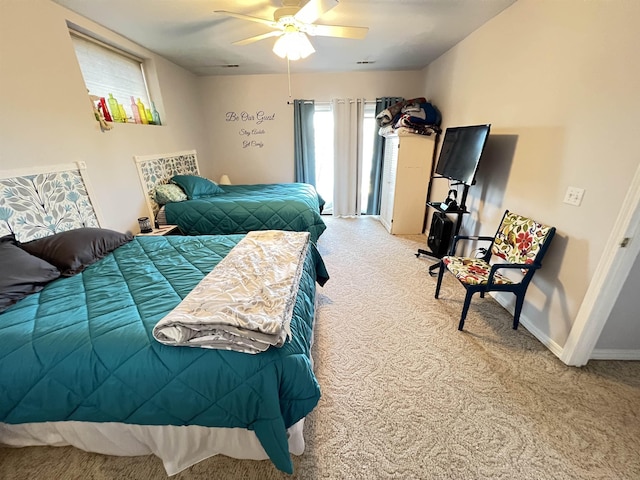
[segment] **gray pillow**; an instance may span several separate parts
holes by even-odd
[[[129,233],[125,234],[106,229],[94,228],[80,228],[59,233],[46,237],[21,244],[22,248],[29,253],[38,257],[50,263],[58,268],[63,276],[72,276],[82,271],[88,266],[100,259],[120,246],[132,240],[133,236]]]
[[[60,276],[60,272],[56,267],[45,261],[28,253],[20,248],[14,237],[11,235],[0,238],[0,276],[0,313],[23,298],[31,294],[42,290],[46,284]]]

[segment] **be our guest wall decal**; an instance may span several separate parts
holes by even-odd
[[[267,113],[263,110],[259,110],[254,113],[243,111],[242,112],[230,111],[226,112],[225,121],[228,122],[239,123],[238,135],[242,138],[242,148],[264,148],[264,135],[267,135],[267,131],[265,128],[266,122],[275,121],[276,113]]]

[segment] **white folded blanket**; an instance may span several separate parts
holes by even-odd
[[[200,347],[233,350],[248,353],[264,352],[271,345],[279,347],[291,336],[290,324],[310,237],[308,232],[291,232],[270,230],[249,232],[227,255],[185,298],[176,308],[156,324],[152,333],[158,341],[167,345]]]

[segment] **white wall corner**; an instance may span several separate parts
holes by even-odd
[[[639,164],[623,203],[624,208],[619,212],[589,286],[565,344],[562,359],[565,364],[580,366],[585,365],[592,356],[592,352],[618,298],[619,294],[640,251],[640,166]],[[632,240],[625,248],[621,248],[621,241],[625,238]]]

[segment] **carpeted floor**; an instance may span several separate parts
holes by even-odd
[[[267,461],[241,461],[219,456],[208,459],[173,477],[177,480],[196,479],[536,479],[640,479],[640,362],[593,361],[579,369],[565,366],[524,328],[512,331],[510,315],[491,299],[474,298],[463,333],[456,331],[464,290],[447,275],[439,301],[433,298],[435,280],[426,273],[433,260],[413,254],[426,243],[423,236],[390,236],[374,218],[327,219],[328,228],[318,244],[332,278],[319,292],[319,310],[313,354],[323,397],[305,423],[306,453],[294,459],[295,475],[283,475]],[[36,447],[19,449],[0,448],[0,479],[158,479],[167,477],[160,461],[154,457],[107,457],[69,448]]]

